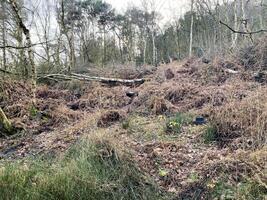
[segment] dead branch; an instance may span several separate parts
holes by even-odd
[[[239,72],[240,71],[236,71],[231,69],[224,69],[225,72],[232,74],[238,74]]]
[[[14,46],[10,45],[0,46],[0,49],[8,48],[13,49],[21,50],[22,49],[26,49],[36,46],[48,43],[46,42],[41,42],[39,43],[32,44],[29,46],[24,46],[18,47],[20,46]],[[47,42],[52,42],[53,40],[49,41]]]
[[[235,30],[227,24],[221,21],[220,20],[220,24],[224,25],[225,26],[234,33],[238,34],[249,35],[255,34],[263,32],[267,32],[267,30],[263,29],[255,31],[249,32]]]
[[[38,79],[49,79],[69,81],[73,80],[88,81],[95,81],[112,86],[120,85],[131,86],[137,86],[142,84],[146,81],[143,79],[135,79],[131,80],[123,79],[110,78],[100,77],[89,76],[80,74],[71,73],[70,75],[60,74],[51,74],[44,76],[39,77]]]
[[[14,74],[11,72],[0,68],[0,72],[7,74]]]

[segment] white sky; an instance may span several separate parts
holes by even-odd
[[[161,13],[162,18],[161,18],[160,22],[157,22],[161,25],[163,25],[167,23],[172,21],[175,17],[176,19],[181,16],[187,11],[190,9],[190,4],[191,0],[104,0],[109,3],[115,8],[118,13],[122,13],[127,10],[128,7],[135,6],[142,8],[143,8],[142,3],[143,2],[149,3],[148,4],[149,8],[151,6],[150,2],[154,2],[152,5],[157,12]],[[27,0],[32,3],[29,5],[31,5],[30,9],[34,10],[34,8],[39,9],[39,13],[40,15],[47,10],[51,10],[51,7],[49,7],[49,4],[54,4],[52,3],[56,0]],[[35,16],[29,23],[31,24],[32,38],[35,43],[44,40],[39,38],[37,32],[36,27],[34,27],[32,23],[35,19],[37,24],[37,25],[40,29],[40,21],[38,21],[39,17]],[[56,34],[57,26],[54,25],[57,24],[56,19],[52,11],[52,15],[50,20],[52,29],[50,33],[49,34],[51,38],[55,38],[54,37],[55,32]]]
[[[122,12],[126,10],[128,6],[134,5],[140,7],[138,6],[142,6],[142,1],[150,2],[154,2],[154,4],[153,4],[156,8],[157,11],[161,13],[164,22],[168,22],[168,20],[173,19],[174,16],[180,16],[190,9],[189,8],[189,7],[191,0],[107,0],[105,1],[113,5],[113,7],[115,7],[118,12]]]

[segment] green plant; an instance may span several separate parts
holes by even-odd
[[[249,199],[253,200],[262,199],[266,199],[267,195],[267,190],[266,186],[260,184],[256,182],[246,180],[248,181],[244,182],[243,182],[239,184],[238,185],[238,192],[237,192],[240,199]]]
[[[211,125],[208,125],[205,130],[203,136],[204,142],[207,144],[215,141],[217,136],[216,133],[217,135],[217,130],[215,126]]]
[[[32,117],[36,117],[39,111],[38,110],[35,106],[31,105],[29,109],[30,115]]]
[[[267,193],[267,189],[263,186],[262,186],[258,183],[244,179],[242,182],[234,184],[228,181],[227,181],[226,177],[224,177],[217,181],[213,183],[213,182],[208,183],[207,186],[209,188],[210,198],[213,199],[239,199],[262,200],[266,198]]]
[[[199,180],[199,177],[197,173],[193,172],[189,175],[189,182],[195,182]]]
[[[130,121],[131,120],[127,119],[123,121],[122,124],[122,128],[126,130],[127,129],[129,129],[130,125]]]
[[[207,185],[212,191],[211,193],[212,199],[235,199],[235,195],[234,188],[225,181],[221,181],[221,180],[215,183],[210,183]]]
[[[159,169],[159,176],[162,177],[166,177],[169,173],[167,170],[163,169]]]
[[[94,200],[115,199],[161,199],[159,192],[153,184],[149,183],[147,179],[134,165],[130,158],[126,155],[112,142],[102,136],[100,139],[91,138],[87,140],[84,140],[69,150],[69,151],[61,160],[46,160],[42,159],[33,161],[26,161],[15,163],[7,163],[4,167],[0,167],[0,199],[23,199],[28,200],[49,199],[62,199],[66,200],[79,199]]]
[[[193,120],[192,116],[188,114],[178,113],[174,116],[176,117],[173,117],[167,120],[166,125],[166,132],[175,133],[179,134],[181,131],[183,125],[185,125],[190,124]]]

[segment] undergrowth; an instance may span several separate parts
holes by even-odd
[[[183,125],[186,125],[192,122],[193,121],[193,117],[190,115],[188,114],[178,113],[173,117],[171,117],[171,118],[167,120],[166,125],[166,132],[171,133],[179,134],[181,132]]]
[[[204,142],[204,143],[208,144],[213,142],[216,141],[216,137],[217,137],[216,135],[217,131],[216,127],[213,125],[208,125],[205,129],[203,136]]]
[[[27,200],[46,199],[88,199],[97,200],[106,199],[162,199],[156,187],[148,181],[144,175],[134,166],[127,155],[126,155],[108,139],[102,139],[99,137],[90,138],[84,140],[68,151],[69,152],[58,161],[52,160],[39,160],[6,164],[5,166],[0,168],[0,199],[6,200],[11,199],[23,199]]]
[[[238,183],[233,184],[229,179],[229,175],[225,174],[216,181],[211,181],[207,184],[208,190],[208,194],[209,198],[214,199],[238,199],[259,200],[263,199],[262,200],[266,198],[267,191],[265,187],[258,182],[251,180],[248,178],[243,178],[243,180]]]

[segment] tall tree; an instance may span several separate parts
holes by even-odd
[[[189,57],[193,56],[192,55],[192,51],[193,39],[193,32],[194,18],[194,12],[193,14],[194,8],[194,0],[191,0],[191,20],[190,33],[190,37],[189,52]]]
[[[1,2],[1,13],[2,29],[1,27],[2,31],[1,30],[2,34],[2,39],[3,49],[2,47],[3,55],[3,68],[5,72],[7,69],[7,65],[6,48],[6,39],[7,41],[6,34],[6,4],[5,6],[6,2],[3,0]]]
[[[37,75],[35,63],[34,58],[34,54],[32,48],[32,43],[31,38],[30,31],[26,26],[20,14],[19,13],[19,8],[17,3],[16,0],[7,0],[10,4],[16,18],[16,23],[17,21],[18,26],[22,31],[25,36],[26,40],[26,46],[28,53],[28,57],[29,63],[31,67],[31,74],[32,92],[32,102],[35,106],[36,101],[35,103],[36,98],[35,97],[36,85]]]

